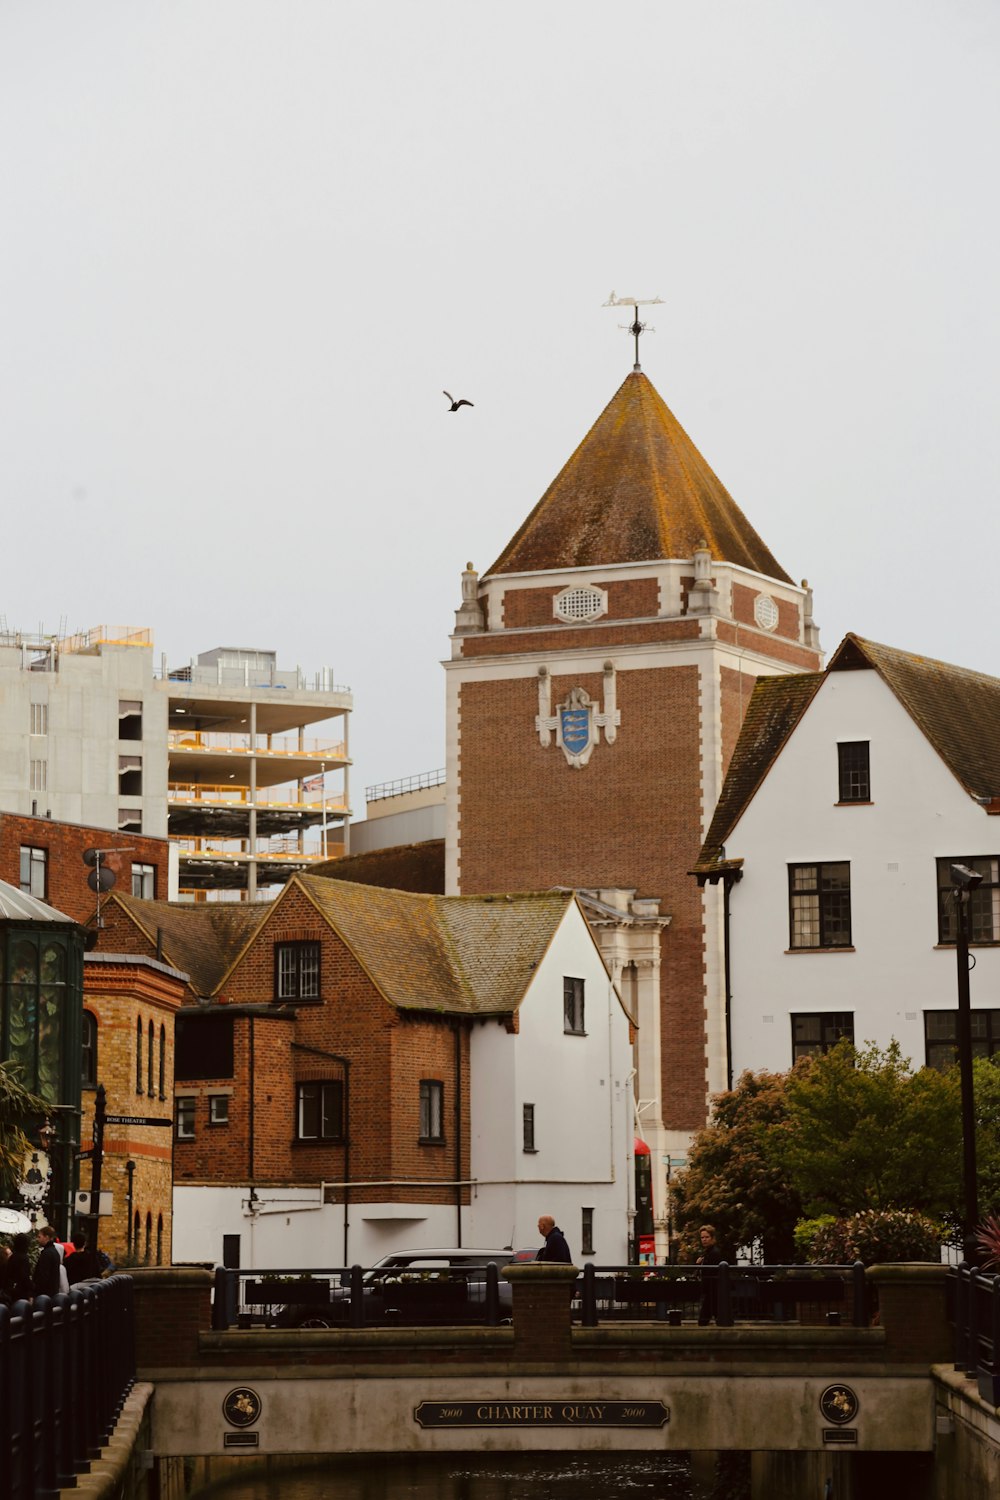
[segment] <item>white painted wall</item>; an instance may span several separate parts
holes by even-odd
[[[599,1264],[623,1263],[627,1257],[629,1174],[632,1169],[633,1110],[628,1022],[580,911],[574,904],[568,910],[521,1005],[519,1034],[511,1036],[491,1022],[475,1030],[472,1039],[472,1174],[480,1183],[471,1211],[470,1243],[513,1243],[517,1248],[538,1245],[537,1218],[550,1212],[566,1234],[574,1260],[581,1264],[581,1209],[594,1208],[594,1261]],[[585,984],[585,1036],[564,1033],[563,976],[583,977]],[[535,1154],[523,1151],[522,1118],[524,1103],[535,1104]]]
[[[570,905],[522,1003],[517,1036],[490,1020],[473,1030],[471,1046],[471,1175],[479,1184],[462,1215],[462,1243],[467,1246],[537,1248],[537,1217],[550,1212],[566,1233],[574,1259],[581,1265],[581,1208],[594,1208],[594,1263],[618,1264],[626,1262],[633,1144],[632,1061],[627,1019],[578,906]],[[352,1263],[367,1265],[393,1250],[458,1244],[455,1205],[350,1204],[348,1249],[345,1263],[343,1206],[322,1204],[321,1188],[258,1188],[252,1213],[248,1187],[174,1185],[173,1253],[176,1262],[221,1262],[223,1234],[240,1234],[243,1267],[321,1268]],[[585,1035],[566,1035],[563,1029],[563,975],[585,980]],[[523,1152],[522,1104],[536,1104],[536,1154]]]
[[[872,1040],[883,1046],[894,1037],[916,1067],[925,1061],[923,1010],[957,1008],[955,947],[937,947],[936,859],[1000,853],[1000,819],[991,818],[967,794],[874,670],[830,673],[728,840],[726,854],[745,859],[743,880],[733,889],[731,927],[734,1075],[746,1068],[784,1070],[791,1066],[791,1013],[852,1010],[857,1043]],[[850,860],[853,952],[789,953],[788,864]],[[872,805],[838,806],[837,743],[858,740],[870,742]],[[971,984],[973,1007],[995,1008],[1000,978],[1000,950],[977,946]]]

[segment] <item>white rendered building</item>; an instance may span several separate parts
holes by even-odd
[[[694,873],[702,884],[721,884],[728,899],[728,996],[718,996],[728,1015],[733,1079],[745,1069],[784,1071],[803,1053],[827,1050],[840,1036],[885,1047],[895,1038],[913,1065],[946,1066],[954,1060],[957,1006],[956,915],[948,867],[958,861],[984,876],[971,904],[973,1051],[988,1056],[1000,1049],[1000,819],[1000,684],[999,680],[847,635],[824,673],[758,681],[715,816]]]

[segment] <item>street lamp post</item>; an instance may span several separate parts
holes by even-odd
[[[974,1099],[973,1086],[971,1009],[969,967],[969,907],[972,892],[982,881],[982,874],[960,864],[951,864],[950,869],[957,914],[957,933],[956,942],[958,1009],[957,1037],[960,1069],[964,1192],[963,1252],[966,1262],[971,1265],[977,1262],[976,1228],[979,1220],[977,1182]]]

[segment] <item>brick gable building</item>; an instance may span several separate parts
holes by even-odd
[[[624,1259],[628,1226],[631,1144],[630,1023],[572,893],[452,899],[362,886],[303,874],[266,908],[166,905],[114,894],[104,903],[101,948],[106,954],[140,954],[187,974],[185,1005],[178,1015],[174,1070],[174,1255],[179,1259],[240,1258],[245,1265],[333,1265],[370,1260],[398,1245],[506,1242],[513,1224],[530,1245],[540,1211],[588,1212],[595,1252],[612,1261]],[[575,1082],[571,1102],[553,1095],[550,1079],[556,1070]],[[573,994],[571,1025],[567,1020],[566,985]]]
[[[757,676],[817,670],[821,663],[809,589],[793,584],[637,366],[501,555],[481,579],[467,567],[447,671],[448,794],[446,888],[452,894],[559,886],[590,890],[605,956],[639,1025],[636,1067],[642,1131],[653,1150],[656,1211],[666,1202],[666,1163],[685,1154],[691,1132],[704,1123],[708,1094],[727,1085],[725,1007],[705,1000],[723,990],[723,896],[717,888],[700,891],[691,876]],[[657,1250],[668,1248],[661,1219]]]

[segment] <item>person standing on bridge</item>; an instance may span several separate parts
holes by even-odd
[[[703,1289],[698,1321],[700,1325],[705,1326],[717,1316],[717,1303],[718,1291],[716,1278],[718,1273],[714,1270],[707,1269],[702,1273]],[[699,1237],[703,1253],[697,1258],[697,1263],[707,1268],[718,1266],[723,1258],[716,1240],[716,1230],[714,1226],[707,1224],[700,1226]]]
[[[538,1261],[572,1264],[572,1259],[568,1244],[561,1230],[556,1226],[554,1218],[548,1215],[542,1215],[538,1221],[538,1231],[545,1238],[545,1243],[539,1250],[536,1257]]]

